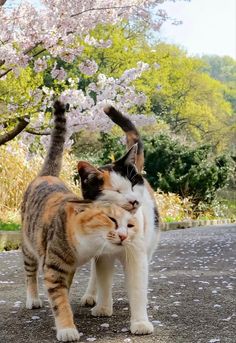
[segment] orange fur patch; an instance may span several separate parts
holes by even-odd
[[[58,192],[52,194],[46,203],[45,207],[45,211],[43,212],[42,221],[42,222],[47,224],[50,223],[53,217],[56,213],[58,209],[58,207],[65,196],[65,193]]]
[[[128,149],[130,149],[138,139],[138,138],[137,134],[133,131],[128,131],[130,132],[126,132],[127,141],[128,145]]]
[[[126,132],[127,141],[127,145],[129,149],[134,145],[134,143],[138,142],[138,137],[137,133],[134,132],[136,131],[128,131],[130,132]],[[135,164],[137,168],[138,172],[142,172],[144,165],[144,154],[142,149],[141,153],[136,154],[135,160]]]
[[[33,180],[31,184],[31,188],[32,190],[34,189],[43,182],[47,181],[49,185],[50,184],[59,184],[63,182],[59,179],[59,178],[51,176],[41,176],[43,177],[38,177],[34,180]]]
[[[103,177],[104,185],[104,189],[112,189],[112,187],[110,179],[110,173],[107,171],[105,171],[102,173]]]

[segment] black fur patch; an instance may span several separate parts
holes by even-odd
[[[160,215],[158,210],[156,206],[154,208],[154,225],[155,229],[158,229],[159,228],[160,220]]]
[[[99,170],[104,170],[113,171],[119,174],[123,177],[128,179],[131,183],[133,188],[136,185],[142,185],[144,184],[144,180],[141,174],[138,173],[134,165],[130,164],[126,164],[118,162],[116,162],[113,164],[106,165],[104,166],[99,168]]]
[[[104,181],[103,180],[103,179],[96,174],[90,174],[85,177],[81,176],[81,184],[82,192],[84,199],[94,200],[98,198],[102,191]]]
[[[138,173],[136,167],[132,163],[128,163],[127,160],[130,157],[126,154],[124,157],[118,160],[111,164],[108,164],[97,169],[100,171],[104,171],[115,172],[119,174],[123,177],[128,179],[131,183],[133,188],[136,185],[144,185],[144,180],[141,174]],[[104,181],[101,174],[94,172],[89,173],[81,168],[79,173],[81,180],[81,186],[83,197],[84,199],[95,200],[102,194]]]

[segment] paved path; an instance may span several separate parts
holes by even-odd
[[[235,291],[236,271],[236,226],[232,225],[223,226],[180,230],[166,232],[162,234],[161,242],[150,268],[149,303],[149,313],[155,327],[155,334],[148,336],[134,336],[127,332],[129,315],[127,299],[124,289],[123,274],[118,266],[114,283],[114,315],[110,318],[93,318],[90,314],[90,309],[78,307],[79,298],[84,292],[89,274],[87,266],[77,274],[72,287],[71,300],[76,322],[83,335],[80,342],[87,342],[91,341],[109,343],[151,343],[236,343],[236,295]],[[54,324],[48,302],[43,294],[45,308],[37,310],[26,310],[24,306],[24,280],[20,252],[14,251],[0,254],[0,343],[56,343]],[[102,324],[109,324],[109,327],[103,327]],[[39,293],[43,293],[42,286]]]

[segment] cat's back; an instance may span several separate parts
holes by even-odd
[[[21,209],[22,219],[23,224],[26,216],[31,217],[37,215],[42,215],[42,212],[49,211],[58,204],[69,194],[71,194],[71,192],[66,186],[58,177],[50,176],[41,176],[43,177],[38,177],[31,182],[25,192],[23,198]]]

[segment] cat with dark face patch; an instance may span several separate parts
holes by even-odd
[[[124,266],[131,312],[131,333],[144,334],[151,333],[153,329],[151,324],[148,320],[146,308],[147,302],[148,264],[156,247],[158,241],[159,227],[159,215],[156,204],[153,190],[145,178],[140,174],[143,168],[144,160],[143,145],[139,133],[130,119],[126,117],[113,107],[108,107],[103,110],[110,118],[115,123],[121,127],[126,134],[128,151],[122,158],[110,164],[97,168],[85,161],[78,162],[78,172],[80,176],[82,192],[85,199],[96,200],[105,200],[119,205],[134,214],[142,230],[142,239],[139,245],[131,245],[124,255],[105,256],[93,261],[89,283],[85,294],[82,298],[81,304],[96,305],[92,310],[92,314],[96,316],[112,315],[112,297],[111,290],[114,261],[117,257]]]
[[[78,170],[81,180],[81,186],[83,197],[90,200],[98,200],[96,199],[108,200],[116,203],[130,211],[136,211],[142,199],[143,195],[144,179],[141,174],[138,173],[135,165],[134,165],[137,148],[135,144],[122,158],[110,164],[97,168],[96,168],[87,162],[81,160],[78,164]]]

